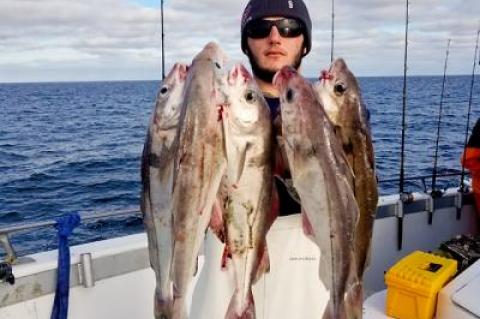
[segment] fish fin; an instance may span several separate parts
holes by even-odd
[[[280,206],[280,202],[278,192],[276,189],[276,187],[273,182],[272,188],[271,199],[271,207],[269,213],[267,217],[267,229],[271,228],[270,227],[279,215]]]
[[[336,138],[340,143],[342,146],[343,144],[343,131],[341,126],[337,125],[336,125],[332,123],[333,129],[334,134]]]
[[[232,184],[236,184],[240,178],[243,172],[245,166],[246,152],[250,148],[251,144],[248,142],[237,144],[235,139],[231,138],[230,134],[229,111],[228,107],[223,107],[222,125],[223,135],[223,145],[227,160],[229,164],[228,167],[230,167],[229,177],[231,180]]]
[[[224,319],[255,319],[256,317],[255,310],[255,306],[252,292],[250,291],[246,301],[245,299],[246,304],[242,305],[238,305],[239,301],[238,291],[236,290],[231,300],[226,314]]]
[[[212,153],[205,149],[209,146],[206,146],[204,143],[201,147],[201,152],[202,152],[200,164],[200,168],[202,183],[203,184],[200,190],[200,196],[199,212],[198,210],[199,215],[203,215],[205,212],[206,205],[210,182],[211,180],[211,175],[207,173],[209,168],[208,166],[212,158]]]
[[[331,260],[328,256],[324,256],[323,252],[323,250],[320,258],[319,273],[319,275],[320,279],[327,289],[331,291],[332,289],[332,281],[331,283],[332,277]]]
[[[195,277],[197,275],[199,267],[199,257],[197,256],[195,260],[195,263],[194,268],[192,273],[192,277]]]
[[[177,150],[175,155],[177,156],[174,159],[173,181],[172,188],[172,193],[174,193],[174,189],[175,190],[178,178],[177,177],[180,169],[179,169],[181,164],[185,157],[186,153],[184,149],[178,148],[174,148]]]
[[[228,244],[227,246],[225,243],[223,253],[222,252],[221,264],[221,269],[223,270],[227,270],[228,268],[228,264],[232,257],[230,252],[228,248]]]
[[[345,293],[346,294],[345,299],[345,307],[347,318],[359,319],[362,318],[363,310],[363,286],[360,281],[356,280],[355,282],[350,285]]]
[[[219,240],[223,243],[225,242],[225,232],[224,225],[222,204],[222,200],[221,200],[218,195],[217,198],[212,209],[212,212],[209,224],[209,226],[213,233],[217,236]]]
[[[349,138],[346,133],[345,129],[338,125],[334,125],[333,129],[335,138],[337,139],[339,143],[342,147],[344,152],[340,152],[343,153],[348,154],[352,153],[353,149],[353,146]]]
[[[229,110],[228,104],[225,104],[221,105],[217,105],[217,109],[219,109],[219,116],[221,119],[221,128],[223,136],[223,150],[228,160],[229,157],[229,147],[231,147],[229,132],[230,131],[228,118],[229,116],[228,110]]]
[[[375,168],[375,159],[373,143],[372,138],[370,134],[366,134],[365,136],[366,142],[365,142],[368,161],[369,164],[371,169],[374,170]]]
[[[364,259],[362,267],[359,266],[358,273],[359,276],[363,277],[363,275],[365,272],[365,271],[369,266],[371,261],[372,249],[372,245],[371,240],[365,254],[365,259]]]
[[[150,171],[149,158],[149,154],[151,150],[151,137],[150,132],[147,132],[142,153],[141,164],[141,171],[142,191],[142,195],[140,205],[141,210],[144,215],[146,212],[147,206],[147,201],[149,201],[150,183]]]
[[[222,180],[225,174],[226,161],[223,157],[220,162],[216,154],[212,153],[210,149],[206,149],[204,145],[203,150],[203,157],[201,171],[202,169],[204,187],[201,188],[200,197],[200,208],[198,212],[200,215],[207,214],[209,219],[212,212],[212,208],[215,202],[215,197],[219,198],[218,195],[223,196],[221,192]],[[212,170],[211,168],[212,162],[213,164],[215,169]]]
[[[246,155],[248,150],[250,149],[251,145],[249,142],[246,142],[241,148],[237,148],[238,154],[238,155],[233,157],[233,156],[227,159],[233,162],[232,166],[235,171],[233,173],[234,179],[233,181],[233,185],[237,184],[241,177],[243,173],[245,167]],[[232,159],[235,158],[236,160]]]
[[[333,152],[336,160],[340,164],[339,167],[344,167],[344,174],[346,174],[348,180],[353,188],[353,180],[355,175],[353,165],[354,161],[353,156],[354,156],[353,151],[353,146],[351,142],[345,135],[343,130],[345,130],[340,126],[335,126],[334,131],[338,141],[339,141],[343,151]]]
[[[304,233],[309,239],[313,240],[314,238],[314,232],[313,227],[306,213],[302,207],[301,220],[302,218],[302,228]]]
[[[286,156],[284,156],[284,144],[285,142],[283,137],[281,136],[277,136],[277,141],[276,145],[274,152],[275,156],[274,157],[274,164],[275,162],[273,173],[275,175],[281,176],[283,175],[285,170],[288,165],[286,158]]]
[[[270,263],[268,249],[266,243],[265,243],[263,251],[261,256],[260,257],[259,263],[254,277],[252,283],[254,284],[260,279],[262,275],[269,272],[270,270]]]

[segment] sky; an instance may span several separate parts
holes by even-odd
[[[107,80],[157,80],[161,78],[161,37],[160,0],[0,0],[0,82],[102,81]],[[336,0],[335,5],[335,57],[343,57],[356,76],[394,76],[403,74],[405,17],[405,0]],[[480,23],[480,0],[410,0],[410,13],[408,63],[408,75],[443,75],[447,43],[448,39],[452,39],[447,74],[471,74],[477,33]],[[230,58],[231,63],[241,62],[248,66],[248,61],[240,50],[240,19],[247,0],[164,0],[166,74],[175,62],[189,63],[205,44],[211,41],[218,42]],[[313,44],[311,53],[304,59],[302,69],[305,76],[316,77],[322,69],[327,69],[330,62],[331,0],[305,0],[313,22]]]

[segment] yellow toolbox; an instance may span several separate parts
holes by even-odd
[[[387,287],[386,312],[388,316],[399,319],[432,319],[434,316],[438,291],[457,273],[457,262],[458,261],[419,251],[415,251],[402,259],[385,273],[385,280]]]

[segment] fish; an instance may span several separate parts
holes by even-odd
[[[180,114],[178,146],[176,150],[174,162],[174,175],[172,199],[173,229],[173,254],[171,274],[173,287],[173,318],[178,319],[187,318],[186,296],[188,288],[197,268],[198,254],[212,215],[212,210],[226,166],[222,128],[222,123],[219,118],[218,105],[224,104],[224,98],[219,89],[226,80],[225,64],[228,58],[218,44],[210,42],[194,58],[188,72],[184,96],[184,105]]]
[[[359,220],[355,230],[354,243],[354,249],[357,263],[358,275],[361,280],[371,258],[371,244],[378,199],[378,189],[375,168],[375,160],[368,111],[362,98],[359,85],[354,75],[349,69],[346,63],[341,57],[332,62],[328,72],[324,72],[319,81],[314,85],[317,92],[324,105],[329,117],[335,125],[342,142],[343,148],[354,174],[352,186],[360,212]]]
[[[311,83],[306,80],[292,67],[286,66],[276,73],[273,81],[280,93],[280,102],[282,122],[282,137],[288,164],[292,177],[294,186],[300,198],[302,209],[301,215],[304,233],[319,247],[321,255],[319,266],[319,278],[329,291],[330,297],[323,315],[324,319],[362,318],[362,300],[358,298],[359,280],[357,276],[353,242],[354,231],[358,219],[359,211],[351,185],[353,174],[349,166],[339,139],[336,135],[335,128],[326,113]]]
[[[227,197],[224,201],[223,214],[226,250],[224,255],[228,255],[235,274],[235,290],[228,307],[225,319],[252,319],[256,318],[254,301],[252,291],[252,286],[269,268],[268,252],[266,242],[266,234],[275,218],[272,208],[273,171],[273,148],[272,125],[269,107],[260,90],[252,76],[242,64],[236,64],[229,73],[226,90],[227,102],[223,107],[221,115],[223,123],[227,165],[225,177]]]
[[[174,160],[173,156],[176,143],[179,119],[183,102],[183,96],[188,67],[184,64],[176,63],[162,83],[158,92],[147,132],[142,155],[141,168],[142,189],[140,206],[147,235],[150,264],[155,273],[156,285],[154,296],[154,314],[156,319],[171,318],[173,301],[172,284],[170,277],[170,266],[172,259],[172,248],[173,244],[171,200],[173,177]]]

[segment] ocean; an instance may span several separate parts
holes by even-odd
[[[0,84],[0,227],[20,223],[49,220],[70,212],[89,213],[138,208],[140,191],[140,159],[147,126],[159,85],[158,81],[136,81],[130,82],[30,83],[18,84]],[[375,150],[376,164],[381,194],[398,193],[398,182],[381,182],[399,177],[400,163],[403,77],[369,77],[359,79],[364,100],[371,113],[371,124]],[[408,92],[405,155],[405,173],[407,177],[432,174],[442,81],[442,76],[408,77]],[[447,76],[439,145],[438,174],[459,173],[467,122],[467,113],[471,76]],[[96,220],[83,224],[75,230],[71,238],[72,245],[141,232],[143,228],[140,216],[131,216]],[[50,227],[38,230],[22,232],[12,235],[12,242],[19,255],[57,248],[56,230]],[[480,115],[480,84],[475,83],[470,124],[470,131]],[[459,176],[439,179],[437,185],[443,188],[459,186]],[[405,191],[422,191],[424,187],[421,181],[407,181]],[[428,187],[431,179],[425,179]]]

